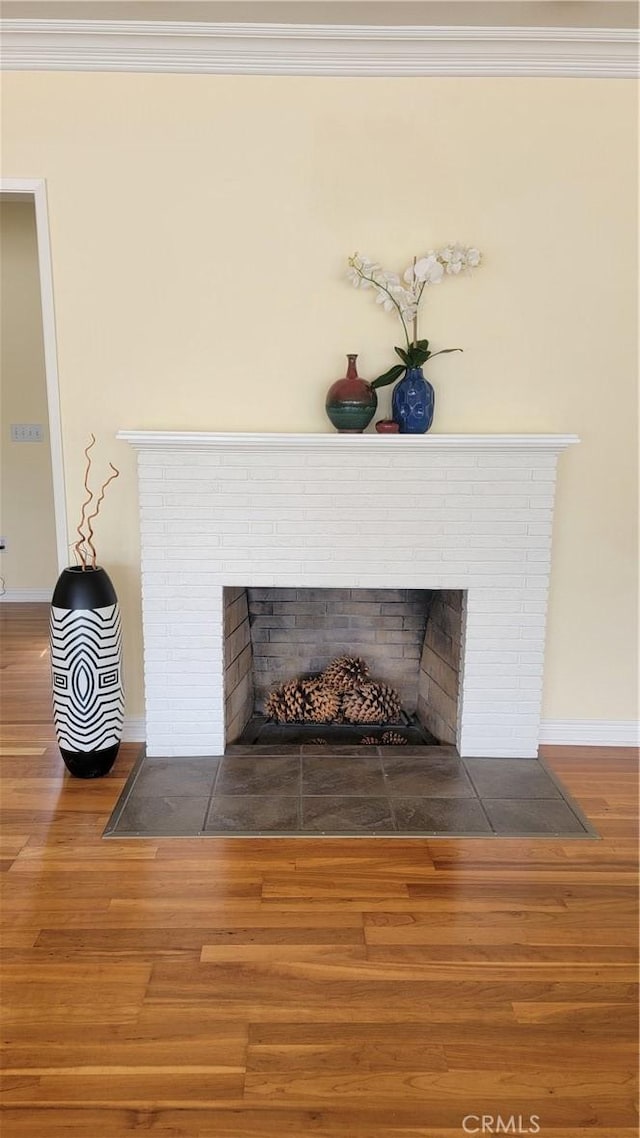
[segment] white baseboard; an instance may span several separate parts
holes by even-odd
[[[6,589],[4,593],[0,594],[0,602],[9,603],[17,603],[50,602],[53,594],[53,586],[49,589],[38,589],[34,588],[28,589]]]
[[[542,720],[540,727],[540,743],[545,744],[614,747],[632,747],[640,745],[640,723],[635,721],[574,720]]]
[[[146,738],[145,716],[127,716],[125,718],[122,739],[123,742],[145,742]]]

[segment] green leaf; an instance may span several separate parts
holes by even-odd
[[[408,355],[406,351],[399,347],[395,347],[394,350],[396,353],[403,361],[407,365],[409,365],[409,359]]]
[[[414,349],[411,350],[409,366],[412,368],[421,367],[432,354],[427,350]]]
[[[415,342],[414,346],[421,350],[428,350],[429,341],[425,339],[423,340],[419,340]]]
[[[406,369],[406,365],[395,365],[385,373],[375,379],[370,386],[375,389],[388,385],[396,381],[401,375],[405,373]]]
[[[454,349],[444,349],[432,354],[430,358],[435,358],[435,356],[442,354],[446,354],[454,352],[462,352],[463,349],[456,348]]]

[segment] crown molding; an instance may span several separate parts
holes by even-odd
[[[286,24],[129,21],[0,19],[0,65],[3,70],[95,71],[336,76],[509,76],[632,78],[638,75],[638,33],[634,29],[408,26],[302,25]]]

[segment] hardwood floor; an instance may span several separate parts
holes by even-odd
[[[126,744],[110,777],[90,783],[69,779],[57,751],[50,721],[46,605],[0,605],[2,635],[1,838],[4,1020],[3,1138],[118,1137],[142,1132],[163,1138],[455,1138],[481,1132],[481,1115],[495,1119],[483,1133],[537,1133],[562,1138],[630,1138],[638,1132],[633,1090],[636,1064],[636,756],[629,750],[546,748],[550,764],[603,837],[601,841],[481,839],[108,840],[100,836],[139,750]]]

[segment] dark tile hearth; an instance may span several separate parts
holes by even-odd
[[[373,757],[352,757],[318,754],[318,749],[324,752],[325,748],[315,748],[315,754],[311,755],[305,753],[302,758],[302,794],[312,796],[320,795],[369,797],[374,796],[386,796],[388,792],[380,759],[377,755]]]
[[[472,798],[445,798],[414,797],[393,799],[393,804],[398,830],[410,833],[443,833],[462,834],[470,836],[492,834],[492,828],[479,800]]]
[[[560,791],[537,759],[528,759],[507,761],[500,759],[467,759],[467,768],[481,797],[500,799],[547,799],[562,796]]]
[[[282,797],[300,797],[300,759],[298,755],[290,756],[281,754],[277,756],[266,756],[241,755],[227,756],[223,760],[216,784],[216,795],[276,795]]]
[[[541,761],[536,759],[460,759],[453,747],[437,746],[376,747],[340,746],[312,746],[235,745],[224,756],[183,758],[142,758],[133,771],[105,830],[105,837],[383,836],[530,837],[594,838],[598,836]]]
[[[212,797],[204,829],[207,834],[226,833],[244,833],[259,832],[278,833],[296,831],[300,829],[300,809],[298,797],[288,797],[271,794],[258,795],[223,794]]]
[[[431,799],[436,798],[454,799],[475,797],[475,791],[461,760],[452,754],[430,754],[428,763],[420,754],[405,755],[405,748],[397,748],[394,754],[385,753],[382,757],[389,795]],[[430,751],[439,752],[440,748],[429,748]],[[385,752],[393,750],[385,747]]]
[[[560,832],[567,834],[581,832],[583,828],[579,820],[567,804],[559,796],[555,798],[534,798],[484,799],[483,804],[489,819],[496,833],[513,836],[525,832],[532,834],[548,835]]]

